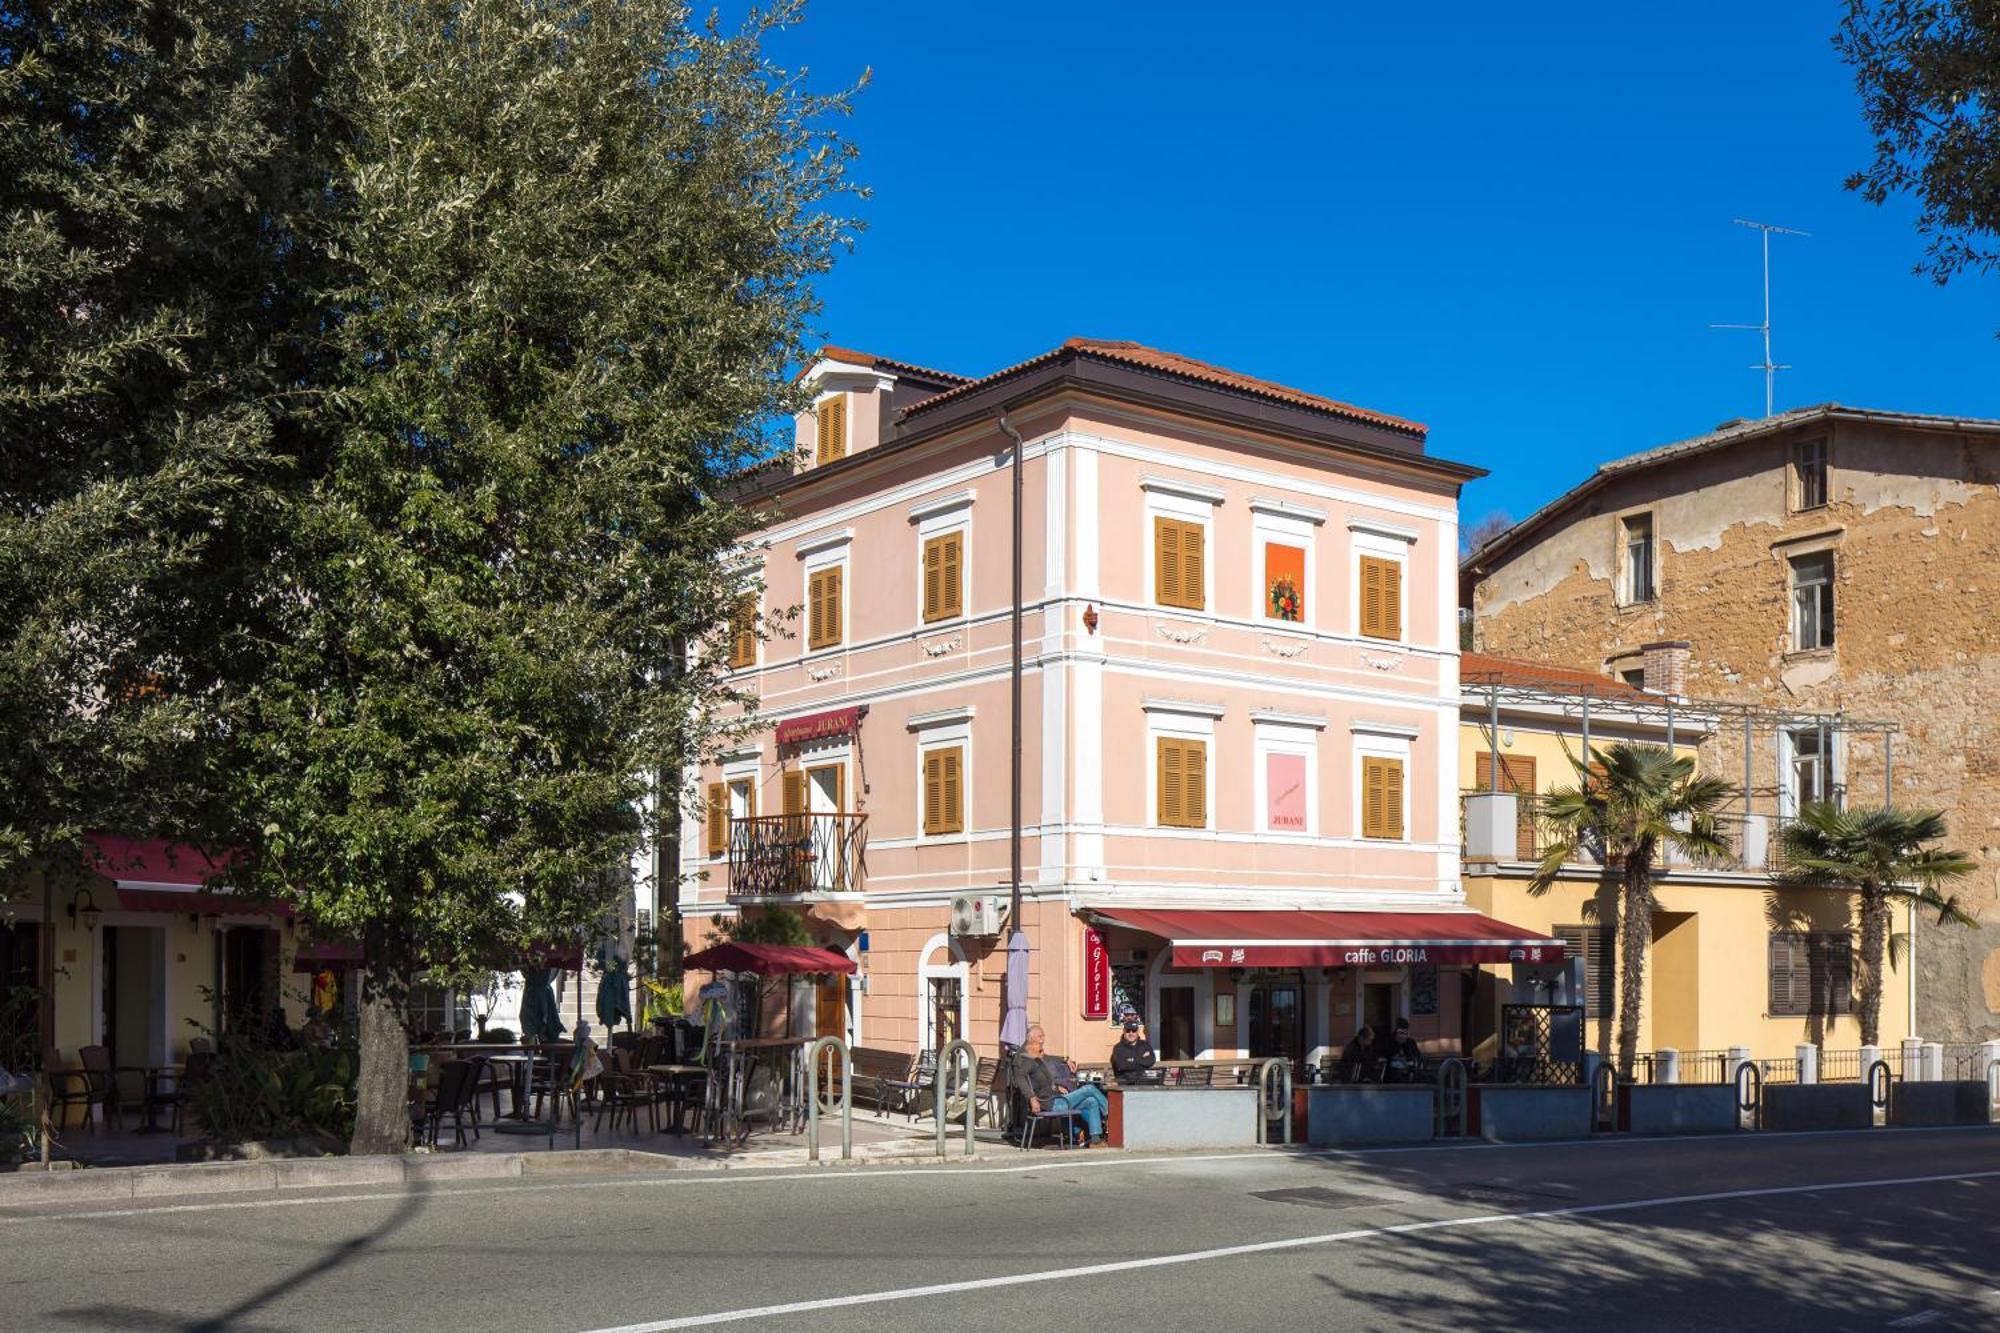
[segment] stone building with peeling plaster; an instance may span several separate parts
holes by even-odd
[[[1477,649],[1642,682],[1648,648],[1675,658],[1687,694],[1896,721],[1896,732],[1782,733],[1751,746],[1751,808],[1783,816],[1821,791],[1852,803],[1936,807],[1948,813],[1952,844],[1975,855],[1982,867],[1959,893],[1984,919],[1976,930],[1918,922],[1916,961],[1888,984],[1915,988],[1916,1030],[1930,1040],[1959,1041],[2000,1036],[2000,421],[1869,411],[1828,404],[1725,425],[1714,432],[1601,465],[1588,479],[1466,557],[1460,577]],[[1704,766],[1741,783],[1743,744],[1726,733],[1715,736]]]

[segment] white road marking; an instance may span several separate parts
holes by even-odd
[[[2000,1170],[1983,1172],[1772,1187],[1579,1205],[1535,1211],[1428,1220],[1064,1268],[895,1289],[679,1317],[590,1330],[586,1333],[667,1333],[679,1329],[938,1296],[1172,1266],[1431,1231],[1561,1219],[1683,1205],[1724,1202],[1824,1192],[1961,1182],[2000,1177]]]
[[[1928,1310],[1919,1312],[1890,1321],[1887,1326],[1891,1328],[1911,1328],[1923,1326],[1938,1322],[1946,1317],[1943,1311]]]

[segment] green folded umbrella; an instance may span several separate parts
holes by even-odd
[[[608,1033],[622,1021],[629,1027],[634,1023],[630,999],[631,983],[628,960],[614,956],[606,966],[604,954],[600,953],[599,962],[605,969],[600,979],[596,1000],[596,1015]]]
[[[560,1018],[550,970],[542,968],[524,970],[524,987],[520,1012],[523,1040],[553,1041],[562,1037],[566,1029]]]

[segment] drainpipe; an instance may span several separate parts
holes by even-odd
[[[1023,487],[1022,458],[1025,442],[1002,412],[997,419],[998,427],[1014,441],[1011,468],[1012,520],[1012,608],[1011,613],[1012,657],[1010,681],[1010,741],[1011,757],[1010,790],[1011,818],[1010,850],[1011,854],[1009,933],[1021,929],[1022,891],[1023,636]]]

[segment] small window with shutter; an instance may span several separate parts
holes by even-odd
[[[844,394],[835,394],[819,404],[817,408],[817,436],[815,458],[816,465],[824,465],[846,457],[848,444],[846,399]]]
[[[1852,937],[1844,932],[1771,932],[1768,945],[1768,1013],[1772,1016],[1844,1015],[1852,1012]]]
[[[923,790],[923,831],[926,836],[943,836],[964,833],[964,748],[960,746],[928,748],[922,756]]]
[[[1614,959],[1615,948],[1612,928],[1608,923],[1557,926],[1555,932],[1565,945],[1565,957],[1580,957],[1584,962],[1583,1007],[1587,1018],[1609,1017],[1614,1014],[1616,973]]]
[[[815,650],[840,645],[843,635],[843,567],[836,565],[813,571],[808,577],[808,647]]]
[[[757,602],[754,596],[745,596],[737,602],[731,614],[728,664],[731,669],[742,669],[755,665],[757,653]]]
[[[1162,606],[1199,611],[1205,609],[1205,527],[1200,522],[1156,516],[1154,520],[1155,603]]]
[[[963,614],[963,531],[952,531],[928,538],[924,541],[922,551],[922,579],[923,619],[927,623],[959,617]]]
[[[1362,756],[1362,833],[1365,838],[1391,840],[1404,839],[1404,761],[1398,757]]]
[[[1156,822],[1160,827],[1198,829],[1207,827],[1206,802],[1206,741],[1171,737],[1157,737],[1156,742]]]
[[[1394,641],[1402,640],[1401,603],[1402,565],[1400,561],[1376,556],[1363,556],[1359,558],[1360,631],[1363,636]]]
[[[719,781],[707,784],[705,812],[706,854],[710,857],[720,856],[727,852],[730,816],[727,786]]]

